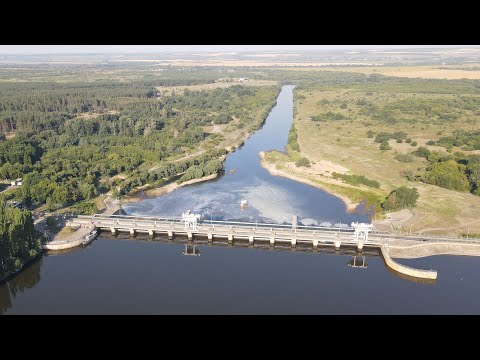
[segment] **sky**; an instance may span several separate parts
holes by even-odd
[[[480,47],[480,45],[0,45],[0,54],[24,55],[31,54],[84,53],[153,53],[183,51],[231,52],[236,51],[261,51],[290,50],[296,51],[301,50],[343,50],[376,49],[407,49],[430,48],[448,48],[471,47]]]

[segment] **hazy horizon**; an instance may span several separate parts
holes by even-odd
[[[99,54],[154,53],[181,52],[195,51],[196,52],[235,52],[258,51],[294,51],[323,50],[327,51],[336,50],[399,50],[430,49],[479,48],[480,45],[0,45],[0,55],[37,55],[60,54]]]

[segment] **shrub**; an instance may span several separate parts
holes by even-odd
[[[350,175],[333,172],[331,176],[335,179],[342,179],[343,181],[352,185],[357,185],[361,184],[374,188],[380,188],[380,184],[378,181],[369,179],[367,178],[363,175]]]
[[[412,141],[410,145],[414,147],[418,145],[416,141]]]
[[[394,158],[399,161],[402,162],[409,163],[407,162],[411,162],[415,159],[414,158],[411,154],[397,154]]]
[[[391,139],[392,135],[392,134],[384,132],[381,132],[377,134],[374,141],[377,143],[380,143],[387,142]]]
[[[388,150],[392,149],[390,145],[389,146],[388,141],[383,141],[385,142],[382,142],[380,146],[380,150]]]
[[[408,138],[404,141],[407,143],[411,143],[412,141],[412,139],[410,138]]]
[[[305,167],[310,167],[310,162],[307,158],[303,157],[301,158],[294,164],[298,167],[304,166]]]
[[[374,134],[375,134],[374,131],[370,130],[368,130],[367,133],[367,137],[369,138],[373,138]]]
[[[434,140],[430,140],[425,144],[428,145],[435,145],[436,144]]]
[[[330,112],[322,113],[312,116],[311,119],[313,121],[327,121],[331,120],[335,121],[347,119],[347,117],[340,113],[337,113],[329,111]]]
[[[411,153],[414,155],[419,157],[428,158],[428,157],[431,153],[430,150],[424,147],[419,147],[418,149]]]
[[[382,204],[382,208],[387,211],[395,211],[406,208],[411,208],[416,206],[416,202],[419,197],[418,189],[414,188],[410,188],[403,186],[394,190],[390,193]]]

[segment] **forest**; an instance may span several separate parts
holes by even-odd
[[[11,179],[23,177],[23,186],[7,194],[9,199],[14,199],[28,206],[46,203],[48,210],[56,210],[83,200],[89,200],[112,189],[122,196],[135,187],[149,183],[165,181],[167,177],[176,176],[183,181],[221,171],[223,166],[219,159],[225,151],[213,151],[218,135],[204,132],[204,127],[216,124],[228,124],[234,120],[236,128],[253,131],[260,125],[259,112],[264,116],[274,102],[279,90],[276,86],[264,87],[246,87],[238,84],[226,88],[206,91],[185,91],[181,94],[159,96],[156,87],[166,85],[184,85],[214,82],[219,72],[199,72],[200,76],[188,77],[183,71],[172,75],[173,69],[167,78],[137,76],[133,81],[121,81],[114,79],[96,79],[92,81],[78,81],[79,74],[71,81],[59,82],[48,76],[49,81],[24,81],[20,82],[0,81],[0,179]],[[196,149],[204,140],[210,144],[204,157],[174,164],[175,170],[162,173],[148,171],[149,165],[162,164],[165,170],[170,159]],[[110,179],[121,173],[121,178]]]

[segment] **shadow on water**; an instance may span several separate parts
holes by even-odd
[[[413,277],[399,272],[394,269],[390,268],[386,263],[382,255],[382,261],[386,269],[392,274],[396,277],[400,278],[400,279],[408,281],[413,283],[422,284],[432,285],[436,284],[437,280],[438,279],[429,279]]]
[[[292,247],[286,243],[282,243],[272,246],[266,241],[258,241],[253,245],[249,244],[247,239],[240,239],[229,243],[227,239],[222,238],[211,241],[202,237],[196,238],[193,241],[184,236],[176,236],[169,238],[163,235],[155,234],[153,237],[137,233],[131,237],[124,234],[117,233],[114,235],[104,232],[101,239],[110,240],[148,242],[155,242],[161,244],[182,244],[186,246],[184,251],[187,252],[187,246],[195,246],[197,251],[202,247],[217,247],[242,248],[257,249],[261,251],[271,251],[304,252],[327,255],[348,255],[352,257],[346,265],[355,268],[368,268],[368,257],[380,257],[384,266],[387,271],[400,279],[415,283],[431,285],[436,283],[437,279],[425,279],[409,276],[390,268],[386,263],[378,248],[374,248],[364,247],[363,251],[359,251],[353,247],[345,247],[337,249],[331,246],[321,245],[316,249],[309,245],[299,244],[295,247]]]
[[[22,271],[11,278],[11,279],[0,285],[0,315],[3,315],[8,309],[12,307],[12,301],[19,293],[23,293],[27,289],[32,288],[40,282],[40,272],[43,261],[42,255],[39,258],[35,260],[27,267]]]

